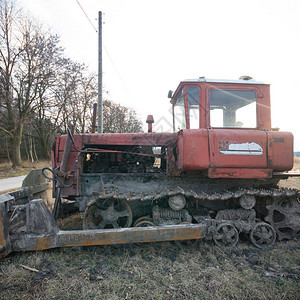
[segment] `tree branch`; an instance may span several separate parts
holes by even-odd
[[[13,134],[9,131],[2,127],[0,127],[0,131],[2,131],[6,133],[10,136],[13,137]]]

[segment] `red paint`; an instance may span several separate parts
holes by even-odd
[[[270,84],[258,84],[236,83],[224,83],[216,82],[218,83],[206,82],[181,82],[174,93],[174,94],[170,103],[174,104],[174,100],[178,96],[180,92],[190,86],[195,86],[199,87],[200,91],[200,128],[210,128],[209,103],[209,92],[213,89],[220,89],[243,90],[251,90],[255,92],[257,96],[257,129],[264,130],[271,130],[271,121],[270,98]],[[185,124],[189,124],[189,120],[187,119]],[[188,113],[187,116],[188,119]]]
[[[210,160],[210,165],[214,167],[223,168],[267,168],[267,136],[265,131],[250,130],[236,129],[210,129],[209,132]],[[252,143],[250,142],[254,142],[261,146],[263,150],[262,155],[233,155],[223,154],[221,151],[220,144],[225,143],[230,144]]]
[[[237,169],[231,168],[209,168],[208,172],[208,176],[211,178],[244,178],[248,179],[255,178],[259,179],[270,178],[272,177],[272,170],[270,169],[261,169],[241,168],[235,168]]]
[[[177,165],[178,169],[185,170],[203,170],[209,168],[209,158],[208,135],[208,130],[204,129],[192,129],[190,130],[181,130],[178,135],[177,154]]]
[[[294,161],[293,155],[293,151],[291,151],[293,148],[293,137],[292,133],[286,132],[274,131],[270,131],[272,132],[267,132],[268,140],[269,158],[269,162],[270,166],[269,167],[274,169],[274,171],[283,171],[292,170]]]
[[[148,115],[147,118],[146,122],[148,125],[148,133],[151,133],[152,131],[152,125],[154,122],[154,120],[153,115]]]

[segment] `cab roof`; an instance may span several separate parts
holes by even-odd
[[[241,79],[235,80],[217,79],[208,79],[204,77],[200,77],[197,79],[187,79],[182,81],[182,83],[189,82],[200,82],[217,83],[231,83],[248,84],[265,84],[265,83],[260,81],[256,81],[253,79],[251,77],[245,76],[246,78],[250,78],[252,79]]]
[[[214,84],[212,83],[221,84],[235,84],[254,85],[265,85],[269,86],[269,84],[265,84],[264,82],[254,80],[252,77],[248,76],[242,76],[238,79],[236,80],[216,79],[208,79],[203,76],[196,79],[188,79],[181,81],[174,92],[172,92],[171,101],[171,103],[174,103],[174,101],[183,85],[187,83],[203,83]]]

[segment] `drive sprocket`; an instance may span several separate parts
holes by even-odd
[[[297,239],[300,234],[300,206],[299,199],[296,195],[292,197],[285,197],[273,198],[272,203],[266,206],[268,213],[264,220],[273,226],[277,234],[279,240],[288,239]]]
[[[111,198],[107,199],[96,199],[90,203],[85,212],[83,218],[83,229],[98,229],[121,228],[126,228],[131,226],[132,220],[132,212],[130,207],[126,200],[122,200]]]

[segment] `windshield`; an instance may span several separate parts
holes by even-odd
[[[176,132],[182,129],[186,129],[185,110],[184,105],[184,101],[183,92],[181,89],[181,92],[176,100],[176,102],[174,105],[174,128],[175,132]]]
[[[218,89],[211,90],[209,95],[210,111],[210,123],[211,127],[225,127],[252,128],[256,128],[257,124],[256,113],[256,103],[257,101],[256,92],[251,90],[240,90]]]
[[[199,128],[199,89],[200,88],[192,86],[194,87],[187,87],[187,91],[188,109],[189,117],[190,129],[195,129]],[[174,120],[175,128],[174,126],[175,131],[188,128],[186,126],[185,110],[184,101],[183,91],[182,89],[178,97],[175,102],[174,107]]]

